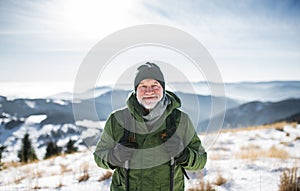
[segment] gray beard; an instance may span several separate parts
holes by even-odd
[[[146,109],[151,110],[155,108],[156,106],[163,98],[159,101],[155,102],[153,102],[149,105],[150,104],[145,104],[143,100],[140,100],[138,99],[139,104],[141,105]]]
[[[167,96],[165,94],[163,97],[147,115],[143,116],[144,119],[149,131],[153,131],[160,127],[164,121],[163,115],[166,110],[167,107],[171,102]]]

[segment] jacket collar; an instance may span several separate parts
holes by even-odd
[[[135,119],[139,121],[143,121],[144,120],[142,116],[147,114],[144,108],[138,102],[136,97],[136,93],[133,91],[129,96],[127,100],[127,106],[132,116],[134,116]],[[180,107],[181,106],[181,102],[178,96],[177,97],[174,93],[167,90],[165,92],[167,97],[168,97],[171,102],[166,109],[166,114],[167,116],[171,114],[173,110]]]

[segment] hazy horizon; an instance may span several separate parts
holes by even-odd
[[[58,94],[65,93],[73,93],[74,82],[59,82],[61,81],[53,82],[38,82],[34,81],[32,82],[0,82],[0,96],[4,96],[10,99],[21,98],[33,98],[31,99],[40,98],[45,98],[53,96]],[[300,80],[276,80],[272,81],[252,81],[230,82],[224,82],[224,85],[228,84],[232,84],[255,83],[261,83],[284,82],[300,82]],[[97,85],[96,87],[106,87],[106,86],[114,88],[123,87],[119,83],[119,86],[108,82],[101,85]],[[173,82],[169,84],[176,83],[208,83],[205,81],[199,81],[197,82]],[[131,84],[127,84],[127,86],[129,89]],[[201,91],[199,88],[199,90],[195,89],[195,91]],[[176,91],[182,91],[181,89]],[[170,82],[167,82],[167,86],[168,84]]]

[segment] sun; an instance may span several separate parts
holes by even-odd
[[[134,12],[135,6],[133,1],[120,1],[112,0],[108,1],[90,0],[86,1],[76,0],[62,1],[61,6],[60,4],[61,9],[60,18],[63,25],[64,30],[74,33],[83,37],[89,38],[98,37],[101,35],[105,35],[128,25],[130,25],[136,21],[132,13]]]

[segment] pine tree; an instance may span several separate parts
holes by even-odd
[[[61,154],[61,149],[62,151],[61,147],[58,147],[56,143],[51,141],[51,143],[50,141],[47,145],[46,152],[46,154],[44,158],[46,159],[51,157],[52,156],[57,156]]]
[[[3,163],[1,162],[2,158],[2,153],[6,148],[6,146],[2,145],[0,145],[0,170],[2,170]]]
[[[6,146],[2,145],[0,145],[0,162],[1,164],[2,157],[2,153],[6,148]]]
[[[78,150],[78,148],[74,146],[76,142],[76,141],[69,139],[69,140],[66,147],[67,147],[66,153],[70,154],[71,153],[77,152]]]
[[[32,146],[31,140],[29,139],[29,135],[30,134],[26,133],[23,138],[22,141],[22,145],[20,151],[18,153],[18,157],[20,160],[20,162],[26,162],[24,163],[30,162],[38,159],[37,158],[34,148]]]

